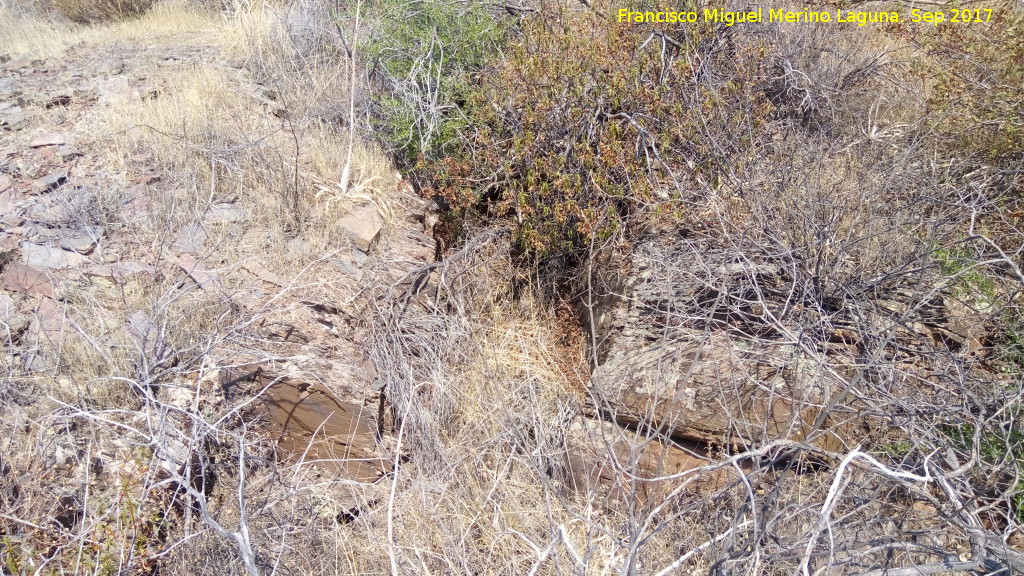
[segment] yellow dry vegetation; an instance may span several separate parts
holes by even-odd
[[[145,40],[150,42],[165,41],[184,43],[195,37],[190,34],[213,32],[224,24],[218,15],[192,9],[183,2],[163,2],[139,17],[100,23],[88,26],[26,10],[18,2],[4,1],[0,5],[0,53],[15,56],[27,54],[41,58],[58,57],[71,46],[81,43],[100,46],[121,42]]]

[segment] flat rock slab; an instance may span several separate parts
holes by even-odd
[[[19,108],[1,116],[0,117],[0,127],[13,131],[19,130],[26,127],[31,119],[32,115],[30,113],[23,111]]]
[[[85,235],[80,235],[76,236],[60,238],[59,243],[60,247],[66,250],[82,254],[89,254],[95,249],[97,242],[91,236]]]
[[[154,339],[150,336],[155,329],[156,325],[152,319],[142,311],[136,311],[128,317],[127,333],[141,350],[144,350],[147,354],[152,352],[155,345]]]
[[[12,179],[8,175],[4,174],[0,174],[0,193],[5,192],[10,189],[13,184]],[[2,208],[0,208],[0,212],[6,211]]]
[[[12,193],[9,191],[0,191],[0,215],[8,216],[15,210],[15,205]],[[2,187],[2,178],[0,178],[0,190],[4,190]]]
[[[273,284],[279,287],[283,287],[286,285],[285,281],[268,269],[260,262],[257,260],[249,260],[242,264],[242,268],[249,272],[261,280],[268,283]]]
[[[359,278],[361,272],[351,264],[341,259],[331,259],[328,263],[334,268],[348,275]]]
[[[81,152],[70,146],[64,145],[57,148],[57,154],[62,161],[67,161],[77,157],[82,156]]]
[[[39,147],[58,146],[66,144],[66,139],[64,135],[54,132],[37,134],[29,143],[29,147],[35,148]]]
[[[39,194],[54,191],[68,180],[68,171],[61,170],[38,179],[33,183],[31,191],[35,194]]]
[[[13,299],[6,294],[0,292],[0,337],[6,341],[23,331],[29,325],[29,320],[27,316],[21,313]]]
[[[22,263],[12,262],[7,265],[0,277],[0,285],[7,290],[24,294],[55,298],[61,283],[60,279],[48,272]]]
[[[588,419],[580,423],[573,423],[566,432],[568,476],[563,479],[570,488],[581,494],[599,494],[603,498],[624,502],[631,500],[638,504],[654,499],[658,501],[681,483],[671,477],[709,464],[713,461],[702,445],[691,443],[678,444],[644,436],[611,423]],[[689,478],[688,493],[700,493],[719,488],[727,481],[736,479],[735,473],[727,468],[702,474],[696,480]]]
[[[141,94],[134,88],[133,88],[125,77],[116,76],[106,79],[97,81],[97,90],[99,94],[98,105],[107,107],[141,101]]]
[[[21,239],[14,233],[0,232],[0,253],[5,252],[12,252],[18,248]]]
[[[374,482],[391,469],[391,460],[382,455],[377,448],[375,410],[340,399],[316,382],[305,382],[282,376],[278,377],[260,370],[249,374],[226,370],[222,377],[222,385],[229,398],[251,397],[255,391],[260,393],[250,402],[253,409],[262,413],[282,455],[303,464],[329,470],[347,479],[360,482]]]
[[[215,273],[203,267],[191,254],[184,253],[178,255],[178,261],[179,267],[195,281],[201,288],[206,289],[215,287],[219,282],[219,276]]]
[[[248,217],[246,211],[236,205],[228,203],[212,205],[204,216],[203,221],[208,224],[221,224],[245,221]]]
[[[343,218],[339,223],[342,228],[349,236],[357,248],[367,253],[378,239],[383,226],[383,219],[374,206],[368,205]]]
[[[143,275],[156,276],[156,268],[142,263],[127,261],[108,264],[89,266],[82,271],[87,276],[105,279],[115,283],[122,283],[130,279]]]
[[[25,242],[21,246],[25,263],[33,267],[49,269],[59,269],[77,266],[83,262],[84,258],[77,253],[69,252],[58,247]]]
[[[183,227],[177,234],[176,240],[172,247],[177,251],[184,253],[193,253],[199,251],[205,242],[207,234],[203,227],[199,224],[194,224]]]
[[[59,343],[68,329],[68,321],[66,316],[54,299],[44,297],[37,306],[35,316],[30,327],[30,331],[33,335],[44,339],[52,343]]]

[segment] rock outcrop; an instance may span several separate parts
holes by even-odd
[[[630,428],[653,428],[678,439],[747,448],[777,439],[804,441],[837,452],[859,444],[870,426],[856,403],[856,390],[877,380],[871,371],[886,365],[905,374],[907,382],[926,382],[942,369],[921,363],[929,355],[908,356],[905,346],[932,346],[941,352],[969,355],[978,350],[985,331],[985,316],[937,290],[892,286],[861,299],[800,302],[800,289],[782,266],[768,261],[733,260],[726,253],[692,243],[652,239],[635,250],[631,267],[620,278],[596,276],[593,313],[597,359],[590,390],[590,411]]]

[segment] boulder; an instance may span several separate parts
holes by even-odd
[[[741,292],[751,277],[766,285],[777,272],[773,267],[753,262],[738,266],[724,254],[716,265],[714,255],[703,253],[698,261],[695,247],[668,249],[662,241],[639,245],[630,264],[606,265],[603,274],[596,274],[589,306],[583,306],[584,325],[594,327],[593,341],[598,344],[588,397],[589,413],[627,427],[656,429],[675,439],[746,449],[776,439],[807,441],[829,450],[842,450],[847,436],[823,410],[852,374],[855,354],[840,344],[821,354],[774,333],[761,321],[756,298]],[[741,297],[732,298],[727,290],[739,291]],[[626,270],[618,278],[613,270]]]
[[[368,253],[372,246],[377,242],[383,226],[383,220],[376,208],[372,205],[367,205],[357,210],[345,217],[339,222],[340,226],[353,242],[358,249]]]

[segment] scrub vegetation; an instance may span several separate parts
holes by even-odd
[[[908,7],[871,1],[853,11],[899,11],[901,22],[619,22],[619,11],[689,11],[732,6],[631,0],[409,1],[389,0],[0,0],[0,207],[0,280],[0,574],[190,574],[815,575],[1024,574],[1024,13],[1019,3],[994,1],[988,23],[910,23]],[[46,271],[52,292],[15,282],[43,228],[55,243],[85,234],[94,240],[76,264]],[[69,184],[40,192],[41,166],[60,162]],[[74,151],[45,143],[52,131],[73,135]],[[351,229],[375,225],[379,235],[364,241]]]

